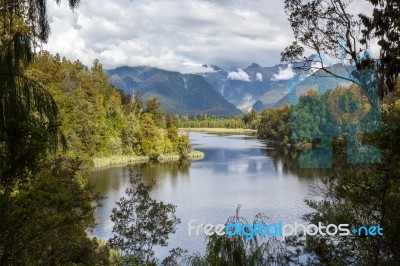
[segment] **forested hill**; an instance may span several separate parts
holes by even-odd
[[[242,113],[233,104],[229,102],[220,94],[200,75],[188,74],[184,74],[177,72],[173,72],[150,67],[121,67],[107,71],[112,84],[130,94],[134,91],[140,92],[145,100],[153,97],[157,97],[165,110],[171,113],[182,115],[190,115],[205,114],[214,115],[218,117],[224,117],[238,115]]]
[[[186,136],[178,136],[177,129],[178,122],[172,117],[165,117],[159,102],[156,98],[143,102],[139,94],[135,96],[135,100],[110,84],[101,64],[96,60],[90,69],[78,60],[74,62],[51,55],[46,52],[40,52],[35,61],[27,71],[28,76],[44,86],[54,97],[60,112],[61,128],[67,142],[69,155],[73,157],[77,155],[81,158],[105,157],[113,155],[146,156],[156,158],[160,155],[176,155],[190,150],[190,145]]]

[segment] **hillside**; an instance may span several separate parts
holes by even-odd
[[[159,99],[163,107],[167,112],[182,115],[208,114],[223,117],[227,116],[240,115],[241,111],[228,101],[211,86],[202,76],[193,74],[185,74],[148,67],[121,67],[107,71],[111,83],[115,86],[121,89],[126,93],[131,94],[134,92],[140,92],[145,100],[155,97]]]

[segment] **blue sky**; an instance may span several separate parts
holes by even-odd
[[[48,1],[49,18],[52,32],[48,43],[44,45],[45,49],[73,60],[79,59],[89,66],[97,57],[107,69],[124,65],[133,66],[144,65],[185,72],[196,72],[203,71],[202,64],[212,64],[227,68],[245,67],[255,62],[263,66],[269,66],[279,63],[281,50],[293,40],[293,35],[283,8],[283,0],[222,0],[218,1],[196,0],[189,1],[183,0],[82,0],[76,12],[69,11],[66,4],[56,5],[54,1]],[[366,1],[356,0],[352,10],[358,11],[365,9]]]

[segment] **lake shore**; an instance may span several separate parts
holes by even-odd
[[[251,133],[256,134],[257,132],[257,130],[251,129],[235,128],[237,129],[229,128],[179,128],[179,131],[182,132],[196,132],[215,133],[243,133],[243,134],[247,133]]]
[[[134,156],[118,155],[114,155],[116,156],[92,158],[93,165],[93,169],[96,169],[117,166],[121,166],[138,164],[149,163],[151,159],[147,156]],[[160,155],[157,160],[159,163],[174,162],[178,161],[181,159],[179,155]],[[187,159],[191,161],[200,160],[204,158],[204,153],[199,151],[194,150],[188,154],[188,158]]]

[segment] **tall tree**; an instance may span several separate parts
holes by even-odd
[[[164,115],[165,111],[162,109],[161,108],[161,103],[157,98],[153,97],[153,98],[146,101],[146,107],[145,112],[151,114],[156,125],[160,127],[164,127],[165,123]]]
[[[390,92],[394,91],[397,79],[400,72],[400,1],[396,0],[366,0],[369,2],[375,7],[371,18],[365,15],[360,16],[364,25],[367,29],[363,30],[364,36],[364,42],[368,42],[372,38],[377,38],[380,49],[380,59],[378,64],[380,75],[380,86],[383,90],[383,94],[387,95]],[[386,83],[386,87],[382,86]]]
[[[10,193],[10,189],[3,187],[16,184],[15,177],[18,171],[22,171],[27,167],[34,165],[37,159],[34,155],[38,155],[42,152],[35,153],[30,149],[33,139],[38,139],[47,144],[42,146],[45,150],[49,149],[54,150],[57,146],[60,135],[59,134],[58,112],[56,104],[48,91],[39,84],[26,77],[24,73],[25,68],[34,60],[34,48],[38,43],[47,41],[50,29],[47,18],[46,1],[40,0],[32,1],[0,1],[0,29],[1,33],[0,38],[0,156],[1,160],[0,167],[0,184],[6,193]],[[70,8],[76,7],[79,0],[69,0]],[[59,4],[60,0],[55,0]]]
[[[113,208],[111,219],[114,223],[113,232],[116,233],[109,241],[111,246],[119,250],[128,261],[135,259],[135,258],[140,260],[132,265],[139,265],[143,263],[146,265],[152,265],[155,261],[153,248],[156,246],[167,246],[169,235],[176,231],[176,227],[180,220],[176,217],[175,212],[176,206],[157,201],[150,197],[150,191],[155,185],[154,181],[149,184],[142,183],[140,176],[135,175],[131,171],[130,176],[131,188],[126,189],[127,198],[123,198],[117,203],[117,208]]]

